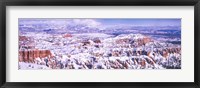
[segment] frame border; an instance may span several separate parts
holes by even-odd
[[[200,43],[200,32],[199,30],[200,26],[200,0],[0,0],[0,20],[1,18],[0,25],[0,55],[0,87],[3,88],[25,88],[29,87],[46,88],[50,88],[48,87],[55,88],[59,87],[62,88],[68,87],[71,88],[76,88],[80,87],[87,88],[91,88],[95,87],[98,88],[102,87],[109,88],[113,87],[118,88],[124,87],[131,88],[129,87],[146,88],[161,88],[159,87],[166,88],[170,87],[173,88],[200,88],[200,75],[199,77],[200,71],[200,62],[199,57],[200,59],[199,53],[200,47],[198,46]],[[194,6],[194,26],[195,30],[194,39],[195,37],[194,45],[195,49],[194,50],[194,57],[195,55],[194,62],[194,82],[6,82],[6,6]]]

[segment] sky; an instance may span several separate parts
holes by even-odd
[[[107,24],[111,24],[109,25],[116,24],[125,24],[140,25],[146,25],[157,26],[155,25],[160,26],[171,26],[169,25],[174,26],[180,26],[181,24],[181,19],[97,19],[97,21],[101,22],[99,23]]]
[[[43,19],[29,18],[31,19],[24,18],[26,19],[22,18],[19,18],[19,24],[28,23],[34,24],[35,23],[39,23],[42,22],[43,24],[45,20],[45,23],[62,24],[81,24],[98,25],[118,25],[122,24],[129,25],[134,25],[138,26],[136,25],[142,26],[140,25],[149,26],[181,26],[181,19],[179,18],[140,18],[142,19],[138,18],[106,18],[92,19],[94,18],[88,19],[63,19],[65,18],[61,19],[60,18],[58,19]]]

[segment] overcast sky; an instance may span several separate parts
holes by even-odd
[[[179,18],[158,18],[160,19],[156,18],[157,19],[153,18],[140,18],[142,19],[136,18],[138,19],[134,18],[126,18],[128,19],[122,18],[105,18],[101,19],[103,18],[95,19],[63,19],[65,18],[61,19],[37,19],[33,18],[29,19],[25,18],[27,19],[20,18],[19,20],[19,24],[26,24],[26,23],[28,24],[43,23],[61,24],[69,24],[67,23],[80,24],[78,23],[85,24],[83,23],[87,24],[96,25],[96,24],[101,25],[99,24],[104,25],[118,25],[122,24],[129,25],[137,25],[135,26],[139,25],[152,26],[181,26],[181,19]]]

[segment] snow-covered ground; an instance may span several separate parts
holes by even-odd
[[[36,63],[31,63],[19,62],[19,69],[181,69],[181,54],[180,45],[175,45],[170,43],[162,42],[156,40],[152,40],[147,42],[143,42],[143,39],[147,37],[141,34],[122,34],[117,36],[100,33],[88,33],[76,34],[72,34],[72,37],[68,37],[66,38],[59,34],[55,35],[52,35],[44,33],[38,33],[36,34],[28,33],[24,36],[34,37],[35,48],[40,49],[50,50],[53,56],[54,57],[46,57],[48,58],[47,62],[43,62],[45,58],[40,58],[42,62]],[[94,42],[97,38],[98,42]],[[47,63],[42,65],[41,63]]]
[[[20,66],[18,68],[23,70],[28,69],[52,69],[44,65],[40,65],[32,63],[19,62],[18,66]]]

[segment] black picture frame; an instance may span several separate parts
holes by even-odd
[[[199,54],[200,46],[199,48],[200,40],[200,1],[198,0],[1,0],[0,3],[0,37],[0,47],[1,45],[0,52],[0,84],[1,88],[76,88],[80,87],[85,88],[94,88],[92,87],[101,88],[99,87],[106,88],[124,88],[122,87],[131,88],[200,88],[200,75],[199,77],[200,71],[200,58]],[[194,47],[195,45],[194,54],[195,58],[194,59],[194,72],[194,82],[49,82],[6,82],[6,30],[6,6],[194,6],[194,21],[195,32],[194,36],[195,40]]]

